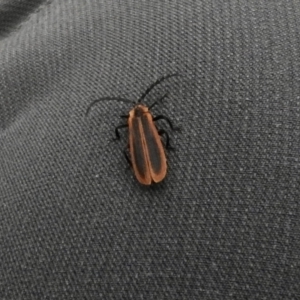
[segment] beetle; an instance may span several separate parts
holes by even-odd
[[[167,162],[164,147],[160,136],[165,135],[166,139],[165,149],[173,149],[170,145],[168,132],[157,128],[154,122],[163,118],[167,122],[172,130],[177,130],[180,128],[175,128],[169,118],[163,115],[159,115],[155,117],[151,114],[150,110],[156,105],[168,96],[168,93],[164,94],[163,96],[148,107],[144,104],[142,102],[152,89],[166,79],[180,75],[176,73],[168,75],[163,76],[150,85],[136,102],[133,102],[134,106],[127,115],[123,115],[119,116],[126,119],[128,123],[119,125],[115,129],[116,140],[120,139],[119,130],[127,127],[129,135],[128,144],[123,151],[126,159],[132,168],[136,178],[142,185],[149,185],[160,182],[164,179],[167,173]],[[86,115],[90,112],[91,108],[98,102],[106,100],[114,100],[133,103],[128,99],[117,97],[103,97],[92,102],[87,108]],[[129,149],[130,159],[127,153],[127,147]]]

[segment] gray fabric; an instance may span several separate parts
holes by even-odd
[[[0,0],[0,167],[0,299],[267,299],[300,299],[299,272],[300,129],[300,3],[296,1],[142,1],[56,0],[48,2],[23,0],[16,1]],[[121,152],[126,144],[126,129],[120,142],[109,142],[114,136],[114,127],[122,122],[118,117],[132,109],[130,104],[111,101],[98,103],[85,120],[85,109],[95,98],[106,96],[120,96],[136,100],[157,77],[180,71],[185,77],[171,79],[154,89],[145,102],[149,104],[168,91],[169,98],[153,110],[154,114],[166,114],[183,130],[169,134],[176,152],[168,153],[168,176],[162,184],[148,188],[138,185]],[[169,129],[163,121],[159,121],[159,127]]]

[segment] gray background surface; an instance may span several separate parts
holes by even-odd
[[[267,299],[300,299],[300,256],[299,234],[300,164],[300,1],[157,1],[129,1],[70,0],[60,1],[0,0],[0,299]],[[158,186],[147,188],[139,186],[121,152],[126,143],[126,130],[120,143],[108,143],[114,135],[114,127],[120,123],[119,115],[127,113],[131,107],[128,103],[104,102],[93,108],[87,120],[83,116],[89,103],[99,97],[115,95],[135,99],[158,77],[177,71],[184,74],[183,78],[173,78],[156,88],[147,98],[148,105],[165,92],[170,91],[170,98],[153,110],[168,115],[183,131],[170,134],[177,152],[168,153],[169,172],[165,181]],[[160,127],[167,128],[167,124],[160,120]]]

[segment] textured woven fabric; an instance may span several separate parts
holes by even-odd
[[[26,0],[0,0],[0,296],[0,300],[66,299],[300,299],[300,208],[300,1],[246,1],[215,1],[67,0],[40,1]],[[98,103],[85,119],[85,110],[93,100],[105,96],[118,96],[136,100],[158,77],[178,71],[185,76],[173,78],[156,87],[145,100],[148,105],[168,91],[170,97],[153,109],[154,115],[165,114],[183,129],[179,132],[170,132],[171,143],[177,150],[168,154],[168,176],[162,184],[148,188],[138,185],[121,152],[127,143],[125,129],[120,142],[109,142],[114,136],[114,127],[122,122],[119,115],[128,113],[132,106],[127,103],[109,101]],[[158,120],[160,128],[168,129],[168,124]]]

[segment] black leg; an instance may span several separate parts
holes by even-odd
[[[130,167],[132,167],[132,163],[128,155],[127,150],[128,147],[126,146],[123,151],[123,153]]]
[[[128,127],[128,124],[124,124],[120,125],[115,128],[115,133],[117,141],[119,139],[120,139],[119,129]]]
[[[164,98],[168,96],[168,93],[166,93],[166,94],[162,96],[159,100],[155,101],[153,104],[148,107],[148,110],[151,110],[157,103],[162,101]]]
[[[170,142],[168,141],[170,141],[168,133],[164,130],[163,129],[159,129],[161,130],[158,130],[158,134],[161,135],[165,135],[166,137],[166,149],[173,150],[174,150],[174,148],[170,146]]]
[[[169,125],[172,130],[178,130],[179,132],[180,128],[178,127],[174,127],[172,122],[168,117],[161,115],[159,115],[155,117],[154,116],[153,121],[157,121],[158,120],[163,119],[167,121]]]
[[[129,117],[129,115],[120,115],[121,118],[125,118],[128,119]]]

